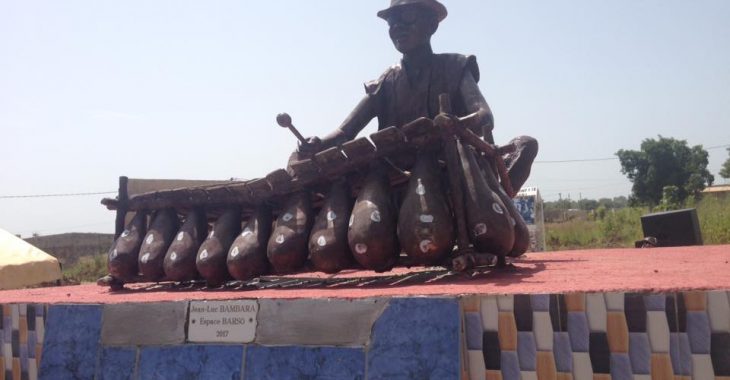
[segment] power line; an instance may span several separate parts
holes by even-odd
[[[105,192],[97,192],[75,193],[69,193],[47,194],[23,195],[0,195],[0,199],[9,199],[32,198],[36,198],[59,197],[63,197],[86,196],[93,195],[116,194],[118,191],[107,191]]]
[[[582,162],[588,162],[603,161],[616,160],[619,158],[617,157],[612,157],[610,158],[603,158],[587,159],[583,159],[561,160],[540,160],[533,162],[536,163],[561,163]]]
[[[541,164],[562,163],[585,162],[610,161],[620,159],[617,157],[608,157],[606,158],[580,159],[558,160],[537,160],[533,162],[536,164]],[[730,144],[726,144],[722,145],[717,145],[703,148],[707,150],[714,149],[718,149],[730,147]]]
[[[67,193],[51,194],[19,195],[0,195],[0,199],[11,199],[34,198],[63,197],[85,196],[94,195],[116,194],[118,191],[106,191],[104,192]],[[588,162],[594,162],[618,160],[618,157],[609,157],[605,158],[578,159],[558,160],[538,160],[534,161],[534,164],[544,164],[565,163]],[[717,145],[704,148],[705,149],[717,149],[730,147],[730,144],[725,144],[723,145]]]
[[[724,144],[726,145],[721,145],[713,146],[705,148],[706,149],[714,149],[725,148],[730,147],[730,144]]]

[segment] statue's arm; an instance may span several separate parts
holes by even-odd
[[[468,114],[477,113],[477,119],[473,125],[478,126],[472,129],[490,143],[494,143],[492,133],[494,126],[494,119],[490,107],[484,98],[472,73],[467,70],[460,85],[460,91]]]
[[[322,144],[321,149],[332,147],[354,139],[358,134],[376,115],[374,103],[374,98],[370,95],[366,95],[357,105],[336,130],[321,138]]]

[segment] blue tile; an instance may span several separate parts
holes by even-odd
[[[45,337],[40,368],[39,379],[52,379],[56,380],[69,379],[90,379],[94,376],[100,336],[102,308],[98,305],[53,305],[49,307],[45,328]]]
[[[553,349],[557,372],[572,373],[573,368],[572,363],[572,351],[570,342],[570,338],[567,332],[554,332],[554,345]]]
[[[546,294],[536,294],[531,296],[531,302],[533,311],[549,311],[550,295]]]
[[[284,347],[249,346],[246,352],[246,361],[244,378],[248,380],[270,380],[325,379],[360,380],[364,379],[365,367],[365,354],[363,349],[357,348],[311,347],[290,346]]]
[[[520,380],[521,376],[520,372],[519,361],[517,353],[513,351],[502,351],[501,356],[501,368],[502,376],[503,380]]]
[[[535,339],[532,332],[518,332],[518,341],[517,350],[521,371],[536,371],[536,354],[537,352]]]
[[[710,343],[711,333],[709,319],[705,311],[688,311],[686,316],[687,332],[689,339],[691,350],[693,354],[710,354]]]
[[[27,369],[28,363],[28,346],[25,344],[21,344],[20,347],[20,356],[21,371],[26,372],[27,372],[28,368]]]
[[[225,346],[203,345],[183,345],[179,346],[145,347],[141,349],[138,367],[139,378],[147,380],[156,379],[239,379],[242,362],[243,347],[230,345]]]
[[[467,346],[468,350],[482,350],[482,344],[483,336],[481,316],[480,312],[464,312],[465,319],[465,323],[466,335]]]
[[[610,368],[611,380],[633,380],[633,376],[631,363],[628,354],[616,353],[612,353],[610,359]]]
[[[570,337],[571,345],[573,352],[589,352],[589,335],[590,331],[586,314],[582,312],[568,312],[568,330]]]
[[[43,304],[35,304],[34,307],[36,316],[44,316],[45,312],[45,305]]]
[[[644,296],[645,306],[647,311],[665,311],[666,305],[666,295],[662,294],[648,294]]]
[[[651,351],[648,336],[646,333],[629,333],[630,344],[629,347],[629,355],[634,375],[635,374],[650,374],[651,362]]]
[[[691,352],[689,338],[686,333],[670,333],[670,356],[674,373],[678,375],[683,375],[687,376],[691,375],[692,363]]]
[[[9,315],[4,315],[3,318],[3,325],[4,326],[2,333],[3,337],[2,335],[3,342],[8,343],[12,341],[12,317]]]
[[[28,341],[27,346],[29,350],[28,352],[31,359],[35,358],[36,353],[35,352],[35,348],[38,343],[37,340],[37,335],[36,331],[28,331]]]
[[[96,372],[96,380],[123,380],[132,379],[133,374],[136,366],[136,348],[132,347],[108,347],[101,350],[99,365]]]
[[[368,353],[368,378],[372,380],[377,379],[460,379],[460,319],[458,302],[454,299],[424,298],[404,298],[391,300],[381,316],[374,324],[371,342]]]

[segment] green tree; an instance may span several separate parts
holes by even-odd
[[[663,193],[659,208],[666,211],[671,210],[675,210],[681,208],[682,202],[679,196],[679,188],[675,186],[671,185],[663,187]]]
[[[577,207],[582,210],[590,211],[594,210],[599,206],[599,202],[595,200],[591,199],[584,199],[586,198],[579,200],[577,203]]]
[[[621,163],[621,170],[633,184],[632,191],[632,199],[640,203],[651,205],[658,205],[662,199],[664,186],[677,186],[676,197],[683,202],[689,195],[697,195],[707,186],[713,184],[714,178],[707,169],[708,161],[708,153],[700,145],[689,147],[686,141],[659,136],[658,139],[646,139],[642,142],[640,151],[620,150],[616,153]]]
[[[730,157],[728,157],[728,158],[724,163],[719,173],[719,174],[722,178],[726,179],[730,178]],[[730,146],[729,148],[727,148],[728,153],[730,156]]]

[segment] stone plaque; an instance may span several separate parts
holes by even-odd
[[[257,323],[258,304],[257,300],[232,300],[228,301],[190,301],[188,328],[188,342],[214,342],[237,343],[248,343],[253,341],[255,336]]]

